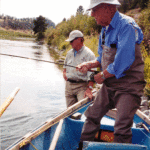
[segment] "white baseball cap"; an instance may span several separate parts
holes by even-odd
[[[121,5],[119,1],[117,0],[90,0],[90,4],[87,10],[90,10],[100,4],[103,3],[115,5]]]
[[[69,35],[69,39],[65,40],[68,41],[72,41],[76,38],[81,37],[83,37],[83,33],[81,31],[77,30],[72,30],[74,31],[71,31]]]

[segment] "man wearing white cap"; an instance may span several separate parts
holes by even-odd
[[[92,95],[93,81],[90,81],[90,78],[91,72],[83,73],[76,71],[76,68],[70,67],[66,65],[76,66],[75,67],[81,63],[93,60],[95,59],[95,56],[93,52],[83,44],[84,40],[84,38],[82,32],[78,30],[75,30],[70,33],[69,38],[69,39],[65,41],[69,41],[73,49],[72,49],[67,53],[65,61],[64,66],[63,76],[66,81],[65,94],[67,107],[68,107],[79,101],[86,97],[88,97],[91,99],[92,99]]]
[[[93,141],[96,133],[100,128],[100,122],[103,116],[107,113],[109,109],[117,108],[117,114],[114,127],[114,142],[123,143],[132,143],[132,134],[131,129],[133,122],[133,118],[136,111],[139,107],[141,101],[140,97],[142,96],[145,85],[144,76],[144,62],[143,62],[139,46],[143,39],[143,34],[140,28],[132,18],[122,14],[118,12],[116,6],[121,4],[116,0],[91,0],[88,10],[91,10],[91,16],[93,16],[98,24],[102,25],[102,29],[99,38],[99,44],[98,51],[99,57],[92,62],[88,62],[77,66],[78,70],[83,73],[86,73],[88,69],[99,67],[103,71],[94,76],[94,79],[97,83],[102,84],[102,88],[98,92],[93,105],[89,106],[86,112],[85,111],[86,120],[82,130],[80,146],[82,145],[82,141]]]

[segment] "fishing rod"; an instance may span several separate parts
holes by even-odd
[[[20,58],[33,60],[38,61],[50,63],[61,65],[64,65],[70,67],[77,68],[75,66],[62,64],[57,62],[48,61],[46,60],[42,60],[34,58],[25,57],[21,56],[13,55],[1,53],[0,54],[1,55],[7,56]]]
[[[49,61],[45,60],[42,60],[34,58],[25,57],[21,56],[13,55],[1,53],[0,54],[1,55],[7,56],[20,58],[33,60],[38,61],[49,63],[58,64],[58,65],[62,65],[74,68],[77,68],[75,66],[63,64],[56,62]],[[95,74],[99,72],[100,71],[91,70],[88,70],[88,71],[96,73]]]

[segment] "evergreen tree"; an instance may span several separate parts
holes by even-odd
[[[33,21],[34,23],[34,29],[33,27],[34,34],[38,35],[37,36],[37,40],[42,40],[44,37],[44,32],[46,31],[48,23],[47,25],[46,20],[44,17],[40,16],[38,17]]]
[[[83,6],[79,6],[78,10],[77,8],[77,13],[75,14],[79,15],[83,15],[84,11]]]
[[[149,0],[139,0],[139,4],[141,9],[147,8],[148,6]]]

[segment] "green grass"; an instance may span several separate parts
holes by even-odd
[[[92,36],[86,36],[85,39],[84,43],[85,45],[86,46],[91,49],[94,53],[96,57],[100,56],[98,54],[98,46],[99,38],[98,40],[99,36],[98,38],[99,35],[95,35],[95,36],[90,37]]]
[[[98,44],[99,40],[98,39],[98,35],[94,35],[96,36],[86,36],[84,37],[85,41],[84,40],[84,45],[91,49],[94,53],[97,58],[98,56]],[[71,46],[71,44],[70,46],[68,41],[68,45],[65,47],[67,47],[65,51],[63,52],[63,56],[66,56],[68,51],[73,48]]]
[[[0,30],[0,39],[4,39],[15,40],[17,38],[34,38],[34,36],[28,33],[23,33],[15,31],[9,31],[1,29]]]

